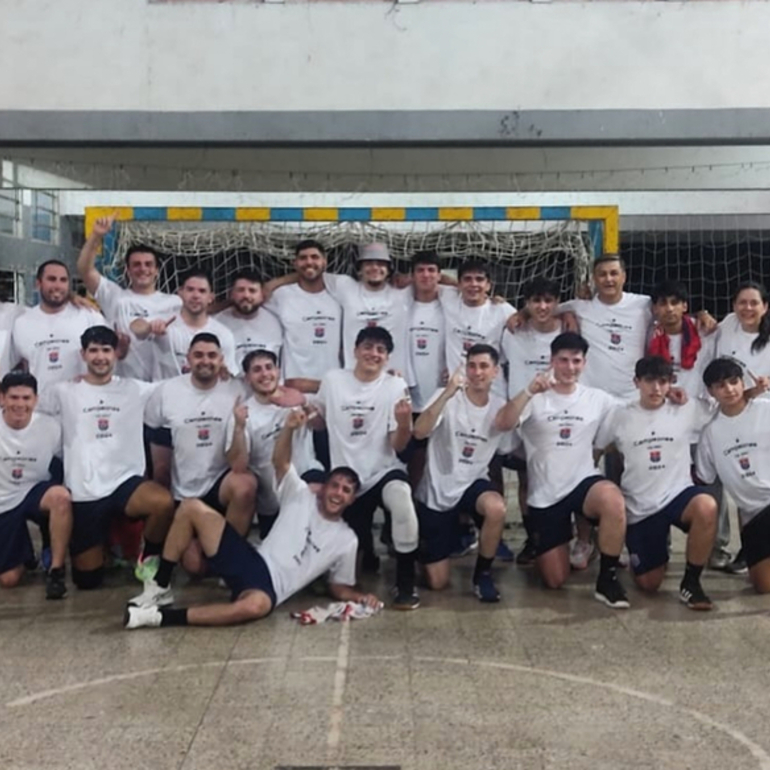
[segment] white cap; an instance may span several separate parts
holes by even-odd
[[[386,244],[375,242],[362,246],[359,250],[356,262],[367,261],[375,261],[391,263],[392,261]]]

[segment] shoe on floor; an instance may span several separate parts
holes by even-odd
[[[162,619],[161,612],[157,606],[140,607],[128,604],[124,614],[124,627],[127,629],[134,629],[144,627],[160,627]]]
[[[514,562],[515,556],[513,552],[510,548],[505,542],[501,540],[497,548],[495,558],[500,561],[505,562]]]
[[[516,564],[519,566],[531,566],[535,561],[537,555],[534,543],[528,538],[527,538],[521,550],[516,557]]]
[[[744,575],[748,573],[748,567],[743,555],[743,551],[741,548],[730,564],[726,567],[725,571],[734,575]]]
[[[681,601],[689,608],[698,611],[708,611],[713,609],[713,603],[705,593],[699,581],[687,585],[683,582],[680,587],[679,596]]]
[[[597,581],[594,596],[599,601],[611,608],[616,609],[626,609],[630,607],[626,592],[616,575],[608,576],[600,576]]]
[[[597,554],[596,546],[590,541],[586,542],[576,538],[572,544],[570,552],[570,565],[573,570],[580,571],[587,569],[590,562]]]
[[[420,605],[419,595],[415,589],[407,590],[400,590],[394,589],[394,598],[391,606],[393,610],[406,611],[416,610]]]
[[[482,572],[474,583],[474,593],[479,600],[483,603],[494,603],[499,602],[500,598],[499,592],[489,572]]]
[[[478,537],[475,528],[474,528],[459,537],[456,549],[450,554],[450,558],[460,558],[467,555],[478,548]]]
[[[714,551],[709,559],[708,566],[710,569],[718,571],[727,571],[732,561],[732,556],[729,551],[722,549]]]
[[[128,601],[129,606],[138,607],[155,607],[166,606],[172,604],[174,599],[170,586],[163,588],[158,585],[153,579],[146,582],[142,593]]]
[[[67,589],[65,579],[65,572],[63,568],[50,569],[46,575],[45,586],[45,594],[47,600],[59,600],[64,598],[67,593]]]

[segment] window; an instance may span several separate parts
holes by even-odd
[[[18,236],[21,210],[20,191],[14,186],[13,169],[10,163],[2,162],[2,174],[0,184],[0,234]]]
[[[31,224],[32,230],[31,235],[32,239],[54,244],[58,242],[58,230],[57,197],[55,192],[40,190],[32,190],[32,219]]]

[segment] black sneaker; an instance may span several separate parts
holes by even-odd
[[[680,586],[679,596],[680,600],[689,608],[698,611],[708,611],[713,608],[713,604],[709,597],[705,594],[699,581],[693,582],[688,585],[683,582]]]
[[[594,596],[597,600],[614,609],[625,609],[630,607],[626,592],[615,574],[604,576],[600,574],[596,584]]]
[[[416,610],[420,605],[419,597],[415,589],[407,590],[402,590],[394,589],[394,598],[391,607],[396,610],[405,611]]]
[[[738,575],[744,575],[748,573],[748,567],[743,554],[743,550],[741,548],[731,563],[726,567],[725,571],[731,574]]]
[[[58,600],[62,599],[66,596],[67,592],[64,569],[59,568],[49,570],[46,576],[46,582],[45,589],[46,599],[51,600]]]
[[[529,538],[527,538],[522,549],[516,557],[516,565],[524,567],[533,565],[537,556],[534,544]]]

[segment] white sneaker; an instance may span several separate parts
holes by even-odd
[[[155,607],[166,606],[172,604],[174,600],[173,594],[170,587],[161,588],[154,580],[149,580],[145,582],[143,592],[139,595],[128,601],[129,606],[140,607]]]
[[[570,564],[572,569],[578,571],[587,569],[589,562],[596,556],[596,547],[593,542],[586,542],[576,538],[573,542],[570,552]]]
[[[144,627],[160,627],[162,619],[161,612],[157,606],[149,606],[143,607],[139,606],[135,606],[128,604],[124,616],[124,627],[127,629],[134,629]]]

